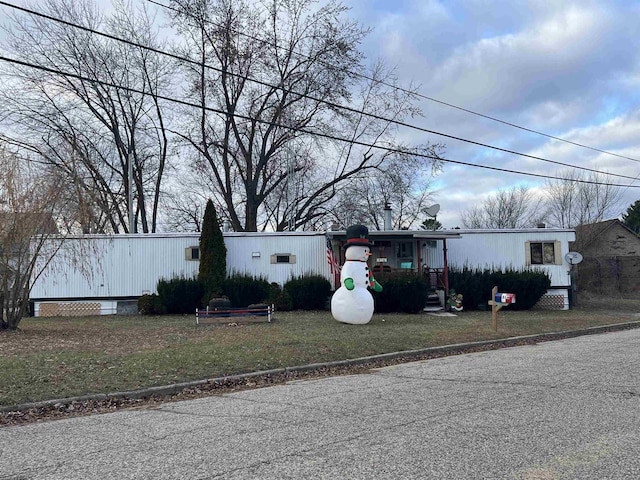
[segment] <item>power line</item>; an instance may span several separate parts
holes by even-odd
[[[455,109],[531,133],[583,148],[636,162],[640,162],[640,160],[635,158],[619,154],[565,139],[532,129],[488,115],[431,97],[375,78],[359,72],[349,71],[347,73],[394,89],[423,99]],[[243,31],[233,30],[234,33],[279,49],[283,47]],[[178,13],[197,18],[188,14],[168,5],[163,4],[155,0],[146,0],[150,3]],[[295,54],[304,58],[311,58],[303,53],[294,51]],[[322,60],[318,60],[327,66],[336,68],[336,66]],[[214,26],[221,27],[220,25],[208,20],[205,22]]]
[[[223,115],[273,126],[332,140],[386,151],[392,153],[415,156],[432,160],[490,170],[548,179],[570,181],[579,183],[631,188],[640,188],[640,185],[606,183],[580,179],[570,179],[541,174],[519,171],[497,167],[476,164],[429,155],[402,149],[383,146],[323,133],[310,131],[302,128],[294,127],[235,113],[231,113],[178,99],[156,94],[157,99],[171,102]],[[79,74],[64,72],[60,70],[0,55],[0,60],[10,63],[47,72],[118,89],[142,95],[149,95],[149,93],[138,89],[100,80],[95,80]]]
[[[331,107],[362,115],[426,133],[432,134],[502,152],[557,165],[566,167],[614,177],[637,180],[637,177],[611,173],[561,162],[479,142],[413,125],[405,122],[360,110],[351,107],[315,97],[311,95],[300,93],[282,86],[274,85],[248,76],[226,71],[216,67],[198,62],[178,55],[99,31],[36,11],[0,0],[0,4],[52,21],[56,22],[132,46],[143,49],[200,67],[201,66],[211,70],[255,83],[269,88],[276,89],[321,103]],[[250,38],[262,41],[256,37],[250,36]],[[175,10],[171,7],[164,7]],[[147,0],[155,4],[152,0]],[[377,81],[371,78],[372,81]]]

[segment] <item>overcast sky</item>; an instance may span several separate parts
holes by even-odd
[[[454,1],[406,0],[346,0],[355,18],[374,29],[364,47],[369,60],[378,57],[397,67],[401,80],[417,82],[423,95],[557,137],[636,159],[640,158],[640,3],[633,1],[566,1],[474,0]],[[424,99],[422,106],[424,117],[411,121],[427,129],[556,161],[634,177],[640,175],[640,163],[596,152],[537,135]],[[497,189],[523,184],[537,188],[544,182],[531,177],[449,164],[438,178],[436,200],[442,206],[438,218],[447,229],[460,225],[459,212],[480,202]],[[406,129],[402,134],[414,141],[446,142],[446,158],[528,172],[555,175],[562,167]],[[640,189],[628,188],[620,208],[620,214],[640,196]],[[640,181],[609,177],[616,183],[640,185]]]
[[[425,99],[421,103],[423,117],[411,119],[409,123],[431,130],[560,162],[635,177],[640,175],[640,34],[640,3],[628,0],[571,1],[553,0],[460,0],[442,1],[420,0],[342,0],[351,10],[350,16],[373,30],[362,47],[370,63],[380,58],[395,68],[403,85],[417,84],[422,95],[551,135],[599,149],[638,159],[634,161],[600,153],[531,133]],[[525,183],[535,190],[545,182],[531,177],[445,163],[444,169],[435,182],[435,201],[442,206],[438,218],[446,229],[461,225],[460,212],[480,203],[494,191]],[[440,142],[446,144],[445,158],[471,163],[533,173],[557,175],[562,167],[410,129],[402,129],[401,136],[408,143]],[[640,197],[640,188],[626,188],[617,216]],[[611,182],[640,186],[640,181],[610,177]],[[109,0],[96,0],[103,8],[111,4]]]

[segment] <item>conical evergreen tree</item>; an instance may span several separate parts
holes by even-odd
[[[208,303],[211,297],[222,293],[222,286],[226,276],[226,248],[222,232],[218,220],[213,202],[209,199],[206,205],[203,221],[199,245],[200,251],[200,261],[198,278],[204,287],[204,295],[203,302]]]
[[[638,200],[628,208],[625,214],[622,215],[622,220],[624,224],[635,232],[640,234],[640,200]]]

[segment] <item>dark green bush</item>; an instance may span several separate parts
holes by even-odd
[[[254,277],[247,274],[234,273],[224,281],[222,286],[223,294],[229,298],[232,307],[245,307],[252,304],[261,303],[265,303],[269,296],[271,286],[265,278],[261,277]]]
[[[160,298],[157,294],[146,294],[141,296],[138,300],[138,312],[143,315],[160,315],[166,313],[166,309],[163,304]]]
[[[372,292],[375,300],[375,312],[393,312],[416,313],[420,312],[426,305],[429,293],[429,286],[427,280],[422,276],[416,273],[410,272],[391,272],[387,273],[376,273],[376,279],[383,287],[383,292]]]
[[[508,307],[513,310],[527,310],[533,307],[546,292],[551,284],[550,278],[546,272],[540,270],[526,269],[521,270],[507,269],[503,271],[496,271],[462,268],[463,269],[449,268],[449,280],[450,288],[463,295],[463,304],[465,309],[474,310],[485,305],[491,298],[491,291],[494,286],[498,287],[499,293],[516,293],[516,303]]]
[[[292,301],[290,296],[288,292],[281,288],[279,284],[275,282],[271,282],[270,287],[269,294],[267,299],[267,303],[274,306],[275,310],[280,311],[287,311],[292,310]]]
[[[331,289],[331,284],[325,277],[318,275],[306,274],[299,277],[294,277],[284,284],[284,293],[289,294],[292,304],[293,310],[325,310]]]
[[[160,300],[166,309],[167,313],[176,314],[194,313],[196,309],[202,306],[201,301],[203,296],[204,290],[202,283],[195,278],[178,277],[168,280],[162,279],[158,282],[157,289]]]

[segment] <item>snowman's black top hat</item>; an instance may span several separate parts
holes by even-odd
[[[366,246],[370,247],[374,245],[368,240],[368,236],[369,232],[367,227],[363,225],[353,225],[348,227],[346,231],[347,238],[345,248],[352,246]]]

